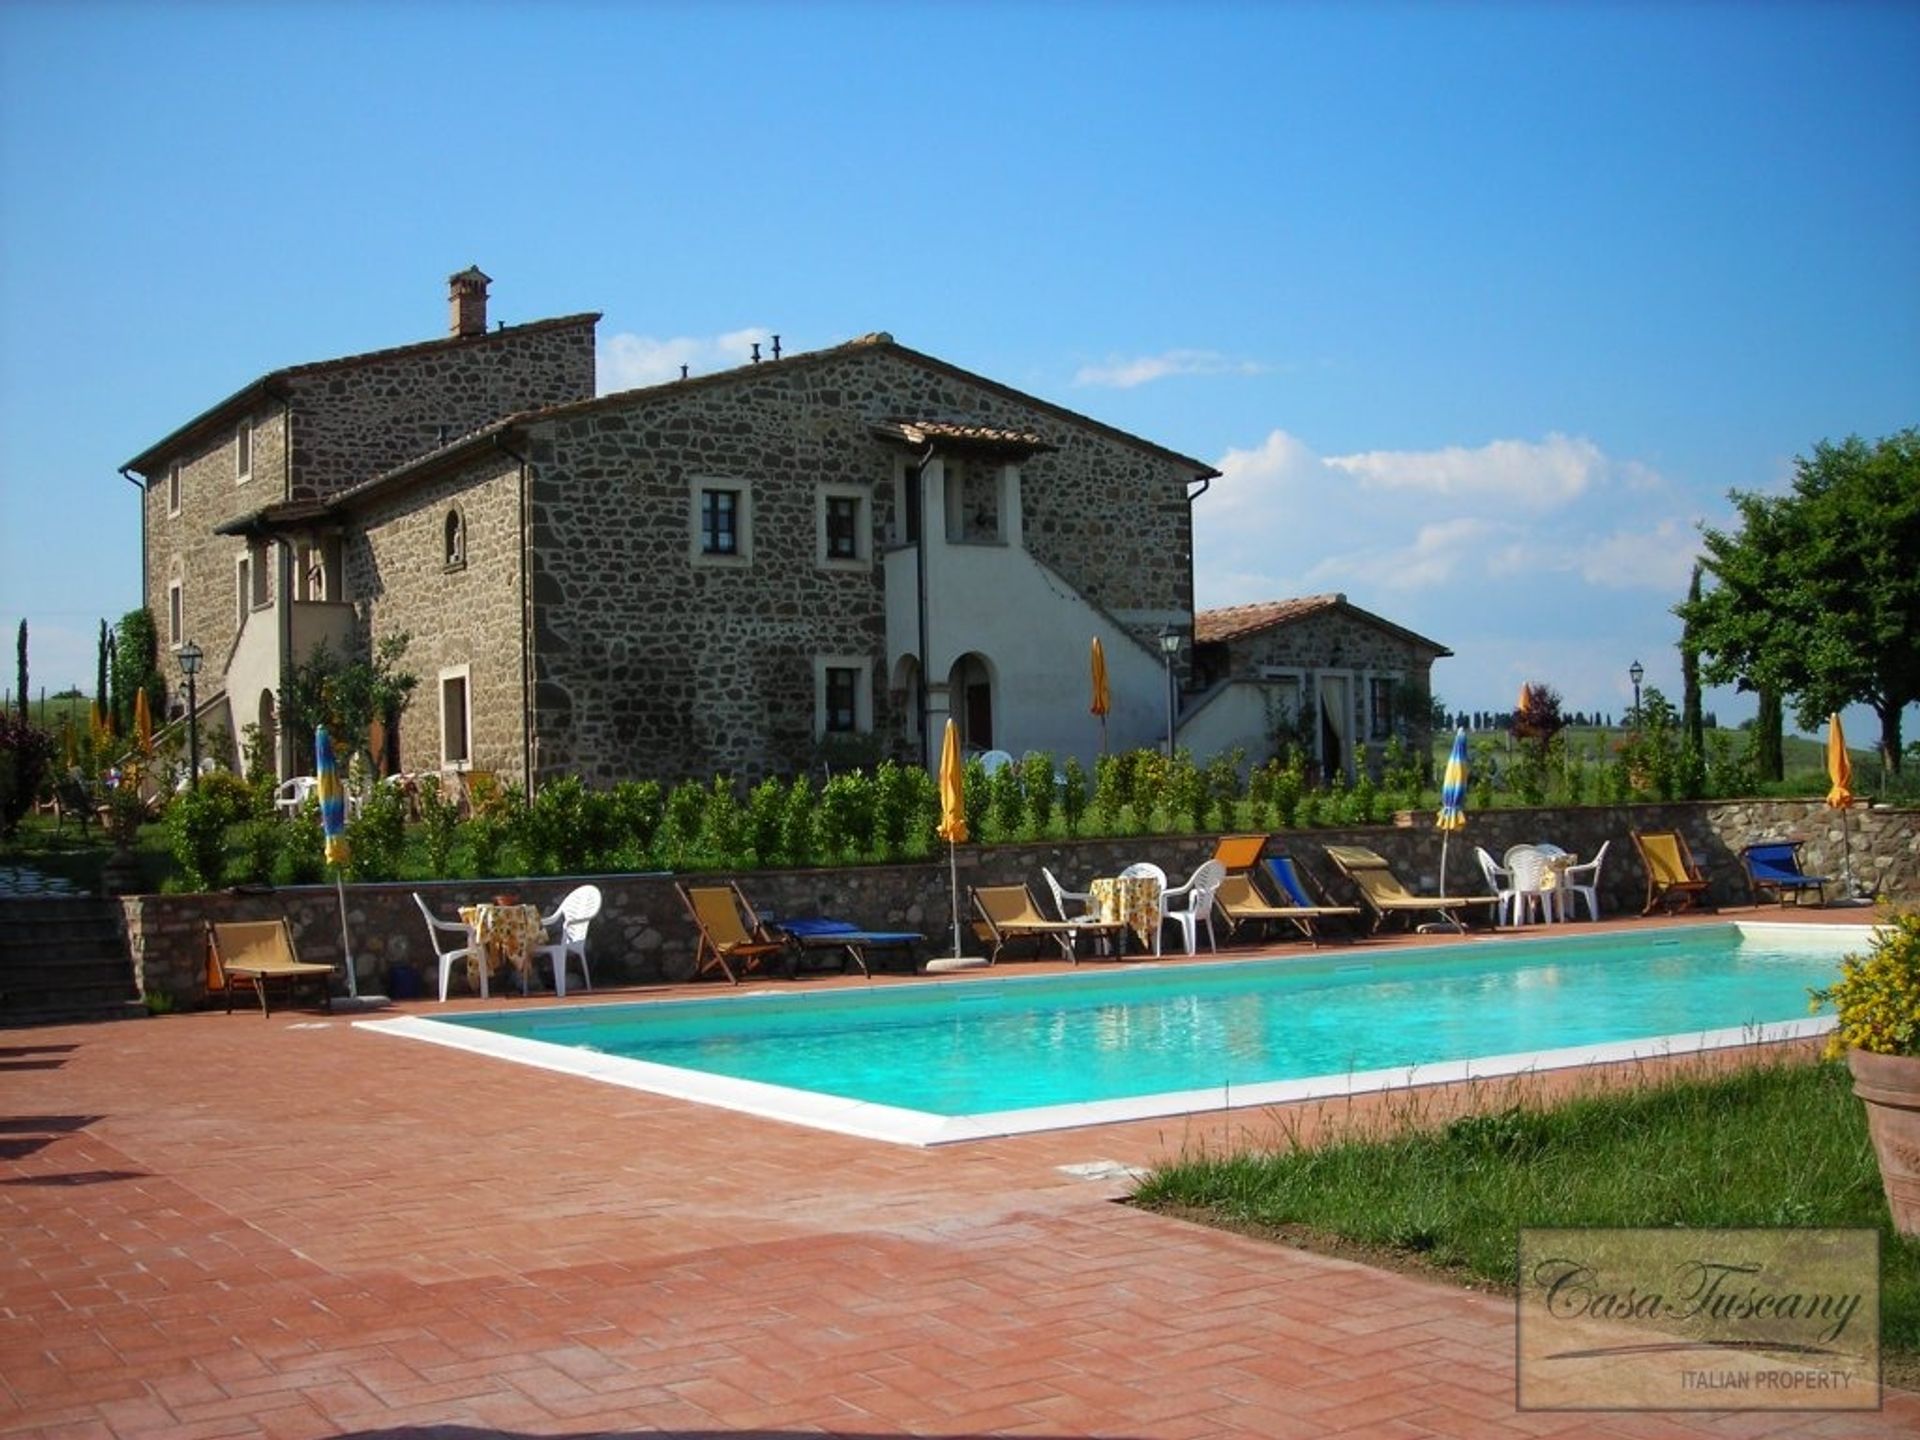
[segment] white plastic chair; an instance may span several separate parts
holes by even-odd
[[[565,998],[567,962],[569,956],[578,957],[583,988],[590,991],[592,987],[586,956],[586,943],[589,926],[602,907],[601,891],[593,885],[583,885],[570,892],[551,915],[541,917],[543,927],[561,926],[559,940],[555,943],[535,948],[535,955],[548,957],[551,962],[556,998]]]
[[[1549,870],[1549,857],[1539,848],[1530,844],[1510,848],[1502,859],[1512,878],[1515,925],[1524,924],[1536,910],[1543,923],[1551,923],[1561,918],[1561,898],[1557,891],[1550,891],[1544,886]]]
[[[479,976],[479,992],[482,999],[489,998],[486,957],[482,950],[473,945],[471,931],[464,923],[443,921],[435,917],[425,901],[416,891],[412,895],[428,927],[430,942],[439,960],[439,1000],[444,1003],[448,998],[450,976],[455,961],[475,960]],[[439,937],[444,934],[457,934],[468,941],[466,945],[453,949],[443,948]]]
[[[1014,763],[1013,758],[1009,752],[997,749],[991,749],[983,753],[980,758],[983,770],[990,777],[1001,769]]]
[[[1572,897],[1585,898],[1590,920],[1598,921],[1598,887],[1600,870],[1611,841],[1604,842],[1592,860],[1585,863],[1568,866],[1561,876],[1561,886],[1566,896],[1564,918],[1577,918],[1577,907],[1572,904]],[[1542,851],[1556,853],[1556,847],[1541,846]]]
[[[308,797],[317,787],[317,778],[310,776],[295,776],[284,781],[273,791],[273,803],[276,809],[290,815],[296,813]]]
[[[1484,848],[1476,846],[1474,852],[1488,886],[1498,898],[1496,912],[1498,925],[1510,925],[1514,923],[1515,899],[1511,872],[1494,859]]]
[[[1162,954],[1162,929],[1168,916],[1167,903],[1167,876],[1162,868],[1150,862],[1136,862],[1124,868],[1120,873],[1120,879],[1153,879],[1157,888],[1157,904],[1160,920],[1155,929],[1153,952],[1156,956]]]
[[[1085,920],[1097,920],[1090,893],[1067,890],[1049,868],[1042,866],[1042,874],[1052,896],[1058,916],[1062,921]],[[1107,953],[1108,942],[1104,932],[1095,939],[1099,953]]]
[[[1200,865],[1185,884],[1162,892],[1162,916],[1181,926],[1186,955],[1197,954],[1197,930],[1204,923],[1208,934],[1210,951],[1218,951],[1212,921],[1215,894],[1227,875],[1224,865],[1217,860],[1208,860]]]

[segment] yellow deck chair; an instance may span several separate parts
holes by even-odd
[[[696,952],[695,978],[717,967],[733,985],[739,982],[733,966],[738,961],[742,971],[753,971],[775,956],[785,957],[787,978],[794,978],[793,947],[786,938],[771,938],[759,927],[757,916],[751,929],[741,917],[755,914],[736,884],[690,887],[676,883],[676,887],[699,929],[700,937]]]
[[[1709,882],[1694,860],[1682,835],[1676,831],[1633,831],[1631,837],[1647,875],[1648,887],[1643,916],[1664,906],[1675,912],[1693,906],[1710,908],[1707,896]]]
[[[1464,925],[1464,914],[1475,908],[1499,904],[1497,896],[1428,897],[1412,894],[1400,881],[1385,858],[1367,847],[1330,845],[1325,850],[1333,864],[1355,884],[1366,907],[1374,913],[1374,931],[1390,916],[1406,918],[1439,916],[1454,923]]]
[[[304,983],[316,985],[321,995],[322,1008],[330,1012],[332,965],[299,962],[295,953],[290,930],[284,918],[266,921],[207,923],[206,977],[209,996],[225,992],[227,1013],[232,1013],[235,990],[252,989],[258,996],[264,1017],[270,1014],[268,990],[271,981],[284,981],[290,1002],[297,986]]]
[[[987,959],[991,965],[1008,945],[1027,938],[1057,944],[1064,959],[1077,965],[1074,943],[1079,934],[1107,937],[1115,942],[1115,953],[1124,945],[1124,922],[1106,922],[1096,918],[1050,919],[1039,910],[1026,884],[971,887],[970,895],[986,940],[993,947]]]

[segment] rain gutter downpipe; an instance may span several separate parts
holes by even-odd
[[[518,519],[521,562],[518,567],[522,626],[521,662],[523,775],[527,797],[530,801],[536,793],[535,761],[537,756],[536,717],[533,700],[535,628],[531,611],[530,571],[533,562],[530,519],[530,458],[508,445],[505,430],[493,433],[492,440],[495,449],[518,464]]]
[[[932,757],[929,716],[927,581],[926,553],[930,534],[924,485],[924,472],[933,459],[936,446],[929,440],[925,452],[913,466],[913,491],[909,497],[911,512],[918,516],[918,534],[916,548],[916,604],[918,657],[917,676],[918,727],[921,738],[921,763],[923,769],[931,769]]]

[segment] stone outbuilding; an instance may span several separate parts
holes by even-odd
[[[1415,756],[1430,753],[1431,665],[1453,652],[1333,593],[1199,611],[1194,618],[1193,696],[1179,729],[1182,742],[1200,756],[1241,747],[1252,764],[1285,749],[1301,749],[1320,775],[1355,778],[1363,767],[1376,772],[1384,746],[1397,735]]]

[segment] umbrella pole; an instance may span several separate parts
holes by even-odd
[[[336,866],[336,884],[340,915],[343,948],[350,998],[358,999],[356,968],[351,951],[348,930],[347,908],[344,892],[344,883],[340,869]]]
[[[953,923],[953,958],[962,958],[961,919],[958,895],[957,864],[957,842],[949,841],[950,860],[951,903]]]

